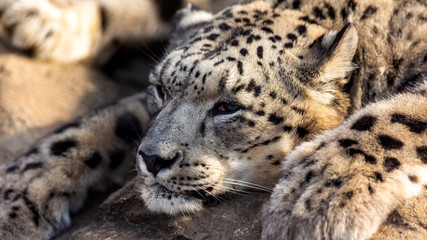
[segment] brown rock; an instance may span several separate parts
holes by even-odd
[[[183,239],[207,239],[211,240],[222,239],[259,239],[261,232],[260,211],[262,206],[269,197],[269,193],[255,193],[245,196],[239,196],[235,195],[222,198],[222,203],[213,203],[207,206],[205,210],[199,213],[176,216],[152,213],[146,210],[135,189],[136,180],[132,180],[125,186],[111,195],[101,206],[98,213],[93,213],[93,219],[87,219],[83,220],[76,218],[76,222],[72,229],[58,238],[60,240],[70,239],[89,240],[96,239],[125,240],[148,239],[169,239],[174,240]],[[376,240],[397,239],[427,239],[427,230],[426,226],[427,216],[427,191],[422,195],[406,202],[390,215],[388,219],[372,238]]]
[[[261,233],[260,212],[261,206],[268,199],[269,193],[255,193],[245,196],[240,196],[236,195],[221,197],[222,204],[217,202],[208,204],[205,210],[199,213],[173,216],[163,214],[151,213],[144,207],[144,203],[139,198],[134,186],[136,181],[133,180],[124,187],[113,194],[101,205],[99,214],[96,221],[88,223],[79,223],[83,228],[75,227],[69,232],[59,237],[58,239],[112,239],[124,239],[128,240],[139,239],[228,239],[259,239]]]

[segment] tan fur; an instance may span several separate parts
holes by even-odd
[[[64,65],[52,63],[43,63],[17,56],[3,54],[0,59],[1,70],[0,77],[0,163],[7,163],[27,151],[35,141],[64,124],[91,110],[95,109],[110,103],[124,95],[117,86],[100,74],[78,65]]]
[[[161,18],[160,13],[155,0],[40,0],[36,1],[30,0],[1,0],[0,9],[4,12],[0,19],[0,38],[12,43],[15,48],[26,50],[33,50],[35,57],[44,60],[51,60],[65,63],[76,62],[87,62],[104,63],[122,43],[149,41],[165,37],[171,30],[170,23]],[[189,0],[182,2],[182,7],[190,3],[199,4],[208,9],[217,10],[238,0],[224,0],[214,2],[210,0]],[[102,29],[102,24],[107,24],[106,29]]]

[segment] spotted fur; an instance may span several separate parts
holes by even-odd
[[[125,102],[135,107],[125,112],[120,104],[86,117],[94,125],[72,124],[42,140],[39,146],[21,158],[22,163],[8,167],[2,176],[8,177],[8,171],[19,176],[46,169],[61,171],[38,157],[49,153],[49,158],[73,161],[75,167],[84,166],[84,170],[77,169],[75,179],[101,179],[101,166],[115,166],[132,150],[123,148],[141,137],[146,125],[144,106],[151,118],[150,126],[140,144],[136,162],[142,198],[149,210],[174,214],[202,210],[204,201],[210,197],[249,188],[266,190],[280,179],[263,211],[263,239],[368,239],[400,201],[418,194],[426,183],[426,136],[427,42],[426,4],[422,1],[369,1],[365,0],[331,1],[327,0],[311,1],[298,0],[282,1],[252,1],[227,8],[214,15],[191,5],[176,14],[171,41],[166,54],[149,75],[151,84],[144,98],[136,97]],[[22,199],[20,205],[4,204],[8,221],[1,221],[3,229],[15,230],[25,236],[49,236],[66,223],[70,201],[49,204],[52,199],[74,196],[69,192],[58,192],[46,182],[46,193],[31,195],[24,190],[34,182],[23,180],[12,187],[2,188],[2,194],[7,200]],[[99,122],[109,125],[102,130],[108,137],[101,134],[94,136],[94,143],[86,143],[78,137],[92,131]],[[98,146],[105,139],[122,144],[118,147]],[[30,224],[29,230],[19,230],[16,223]],[[45,211],[41,206],[47,206],[52,211]],[[48,181],[50,174],[40,177]]]

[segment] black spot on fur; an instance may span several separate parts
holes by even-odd
[[[231,46],[238,46],[239,44],[240,43],[236,40],[234,40],[231,42]]]
[[[129,113],[126,113],[121,116],[117,118],[116,123],[115,129],[114,131],[116,136],[121,140],[128,144],[134,143],[134,142],[139,140],[142,136],[142,131],[141,126],[139,121],[134,115]]]
[[[326,19],[326,18],[322,11],[319,7],[314,7],[312,10],[312,14],[317,18],[321,19],[322,20]]]
[[[344,194],[344,195],[346,199],[351,200],[354,195],[354,192],[353,191],[349,191],[345,193]]]
[[[286,132],[290,133],[293,129],[291,126],[285,125],[286,126],[282,126],[284,127],[282,128],[284,132]]]
[[[41,162],[34,162],[26,164],[23,170],[22,169],[22,173],[29,170],[40,168],[41,168],[45,165]]]
[[[347,150],[347,153],[351,156],[358,155],[362,155],[364,158],[365,162],[373,165],[377,163],[377,161],[375,157],[368,154],[359,149],[351,148]]]
[[[254,127],[255,126],[255,122],[250,120],[249,119],[248,124],[250,127]]]
[[[377,9],[377,8],[371,5],[367,7],[363,14],[361,18],[363,20],[371,17],[376,13]]]
[[[272,122],[275,125],[277,125],[283,122],[283,117],[281,117],[277,116],[274,112],[273,114],[270,114],[268,118],[268,121]]]
[[[226,10],[221,14],[227,18],[233,18],[233,15],[231,9],[228,9]]]
[[[287,105],[288,103],[288,101],[286,99],[282,98],[281,100],[283,105]]]
[[[403,61],[403,59],[401,58],[393,58],[392,64],[394,69],[398,70]]]
[[[296,132],[298,137],[302,139],[303,138],[307,136],[308,132],[305,128],[301,127],[297,127],[297,128]]]
[[[306,174],[305,179],[305,181],[306,183],[310,181],[312,178],[316,176],[316,174],[311,170]]]
[[[272,34],[273,32],[274,31],[270,28],[266,27],[262,27],[261,30],[267,33]]]
[[[248,50],[246,48],[242,48],[240,51],[240,53],[242,56],[246,56],[248,54]]]
[[[214,41],[221,35],[217,34],[211,34],[207,36],[207,39],[213,41]]]
[[[251,29],[247,29],[245,30],[240,32],[240,35],[244,36],[248,36],[252,31]]]
[[[237,93],[243,89],[245,87],[244,84],[242,84],[232,89],[232,92],[236,94]]]
[[[252,79],[248,85],[247,84],[246,91],[249,92],[254,91],[254,96],[257,97],[258,97],[261,92],[261,86],[257,86],[254,79]]]
[[[338,141],[340,146],[344,148],[347,148],[353,145],[358,144],[358,142],[354,140],[350,139],[341,139]]]
[[[368,163],[373,165],[377,163],[377,161],[375,157],[371,155],[365,154],[364,157],[365,157],[365,161]]]
[[[357,4],[354,0],[350,0],[348,3],[348,7],[353,11],[355,11],[357,6]]]
[[[94,152],[89,158],[84,161],[87,166],[92,169],[94,169],[99,165],[102,160],[102,157],[99,152]]]
[[[257,49],[257,54],[258,58],[262,59],[263,57],[263,47],[259,46]]]
[[[377,172],[374,172],[374,177],[376,181],[378,181],[383,182],[383,178],[381,173]]]
[[[26,197],[28,196],[24,196],[23,198],[24,202],[29,210],[32,212],[33,216],[32,220],[35,225],[35,226],[39,226],[39,223],[40,215],[34,204]]]
[[[411,182],[416,184],[417,182],[418,184],[419,180],[417,176],[413,175],[409,175],[408,178]]]
[[[399,140],[392,137],[388,135],[379,135],[378,137],[378,141],[384,149],[389,150],[394,149],[398,149],[402,148],[404,144]]]
[[[126,152],[125,151],[121,149],[116,149],[118,150],[111,151],[109,154],[109,169],[113,170],[118,168],[121,165],[125,158],[126,154]]]
[[[8,189],[4,191],[3,196],[4,200],[9,200],[11,199],[11,195],[15,192],[14,191],[13,189]]]
[[[237,67],[240,75],[243,75],[243,65],[241,61],[237,61]]]
[[[300,26],[297,26],[295,30],[301,35],[305,33],[306,33],[306,26],[302,25],[298,25]]]
[[[347,10],[344,8],[342,8],[340,12],[341,16],[343,20],[346,20],[348,15]]]
[[[291,109],[292,110],[297,113],[303,115],[305,114],[305,110],[297,107],[296,106],[292,106]]]
[[[271,25],[275,22],[270,19],[266,19],[268,20],[264,20],[262,23],[262,24]]]
[[[6,173],[11,173],[16,172],[19,168],[19,166],[12,166],[6,169]]]
[[[63,140],[53,143],[50,148],[52,154],[56,156],[65,156],[66,152],[69,150],[78,146],[78,142],[76,140],[72,139],[66,139],[64,140]]]
[[[417,133],[421,133],[425,131],[427,128],[427,122],[420,121],[412,118],[408,116],[402,115],[404,114],[393,114],[391,117],[391,123],[399,123],[407,126],[411,132]]]
[[[330,4],[326,3],[324,5],[327,10],[327,13],[328,17],[332,19],[333,20],[335,20],[336,15],[335,10]]]
[[[255,112],[256,114],[260,116],[264,116],[265,114],[266,113],[262,110]]]
[[[337,179],[333,179],[331,182],[332,185],[336,187],[340,187],[342,183],[342,180],[338,178]]]
[[[10,214],[9,212],[9,218],[12,219],[16,218],[17,214],[15,212],[11,212]]]
[[[427,164],[427,146],[419,146],[421,147],[416,147],[416,151],[418,156],[422,161],[423,163]]]
[[[295,9],[299,9],[301,4],[301,1],[299,0],[294,0],[292,4],[292,8]]]
[[[361,131],[370,131],[371,127],[376,123],[377,119],[376,117],[371,116],[367,115],[360,118],[352,125],[351,129]]]
[[[285,43],[284,46],[285,49],[288,49],[293,47],[293,44],[291,43]]]
[[[292,41],[295,41],[297,38],[298,37],[294,34],[291,33],[287,34],[287,38]]]
[[[368,190],[371,195],[375,192],[374,191],[371,185],[369,183],[368,188]]]
[[[305,207],[307,211],[311,211],[311,200],[310,199],[306,199],[305,203]]]
[[[231,29],[231,28],[228,24],[224,23],[221,23],[219,26],[220,29],[224,31],[227,31]]]
[[[384,169],[385,167],[386,172],[390,172],[398,168],[401,164],[399,160],[395,158],[391,157],[386,157],[383,163]]]
[[[273,99],[276,99],[277,95],[275,91],[271,91],[273,92],[270,92],[269,96]]]
[[[301,17],[298,19],[306,22],[310,24],[318,24],[316,21],[310,18],[308,17],[310,16],[305,16]]]
[[[223,63],[224,63],[224,59],[221,60],[213,64],[213,66],[217,66]]]

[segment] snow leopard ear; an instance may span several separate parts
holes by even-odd
[[[343,91],[344,86],[349,80],[350,74],[355,68],[353,61],[357,48],[358,42],[358,34],[353,24],[348,24],[339,31],[330,31],[315,40],[309,47],[309,57],[305,58],[308,60],[302,62],[303,67],[302,71],[307,71],[303,74],[309,79],[305,79],[307,85],[316,92],[316,96],[323,102],[328,103],[334,99],[334,92],[338,92]]]
[[[171,39],[169,45],[169,49],[172,49],[180,45],[188,39],[198,30],[205,24],[213,19],[213,15],[194,4],[188,4],[186,8],[179,10],[176,14],[173,23],[173,27]]]
[[[320,82],[328,82],[338,80],[346,77],[348,73],[355,69],[352,61],[356,52],[358,41],[358,35],[354,25],[348,24],[339,31],[330,31],[320,37],[309,46],[314,50],[310,52],[318,56],[314,56],[310,59],[317,59],[317,71],[319,74],[315,81]]]

